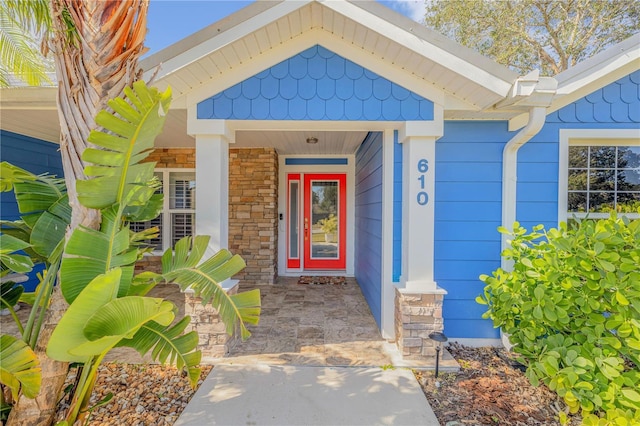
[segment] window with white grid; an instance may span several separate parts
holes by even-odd
[[[157,251],[163,251],[174,246],[177,241],[186,236],[195,234],[195,169],[156,169],[155,175],[161,181],[162,185],[160,192],[164,193],[164,202],[162,211],[158,218],[145,222],[137,222],[131,223],[131,230],[138,231],[156,226],[160,229],[158,238],[150,240],[149,244]]]
[[[611,212],[623,214],[630,218],[637,218],[640,205],[640,142],[634,138],[615,138],[616,131],[610,131],[608,139],[598,132],[591,138],[583,137],[567,138],[565,146],[565,154],[561,161],[566,169],[561,171],[560,180],[564,187],[565,205],[564,211],[567,219],[575,218],[597,218],[608,217]]]

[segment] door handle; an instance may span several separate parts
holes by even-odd
[[[308,218],[305,218],[304,221],[305,239],[306,241],[308,238],[309,226],[308,222]]]

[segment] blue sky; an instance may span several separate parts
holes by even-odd
[[[145,45],[150,48],[149,54],[154,53],[211,24],[252,3],[252,1],[236,0],[191,0],[187,1],[169,0],[151,0],[148,15],[148,32]],[[424,0],[376,0],[416,21],[421,21],[424,11]]]

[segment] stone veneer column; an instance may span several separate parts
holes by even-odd
[[[404,359],[421,359],[435,356],[435,342],[429,339],[429,334],[435,331],[443,331],[442,305],[444,294],[436,294],[407,293],[396,289],[395,308],[395,329],[397,345]]]
[[[195,330],[199,337],[197,349],[201,350],[203,357],[219,358],[228,355],[231,349],[233,349],[240,339],[240,335],[239,330],[235,330],[232,336],[226,333],[226,326],[220,319],[219,312],[211,304],[203,305],[201,297],[195,297],[193,291],[187,290],[185,293],[185,315],[191,315],[191,321],[186,331],[190,331]],[[231,288],[226,290],[228,295],[236,294],[238,290],[238,283],[235,283]]]
[[[278,224],[277,194],[278,188],[278,155],[274,148],[248,148],[244,149],[230,149],[229,176],[229,249],[243,257],[248,266],[235,277],[245,282],[257,284],[273,284],[277,276],[277,246]]]

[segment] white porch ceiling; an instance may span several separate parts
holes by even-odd
[[[319,131],[236,131],[236,142],[229,147],[234,148],[261,147],[274,147],[280,155],[347,155],[354,154],[357,149],[366,136],[367,132],[320,131]],[[318,139],[318,144],[306,144],[306,138],[314,137]]]

